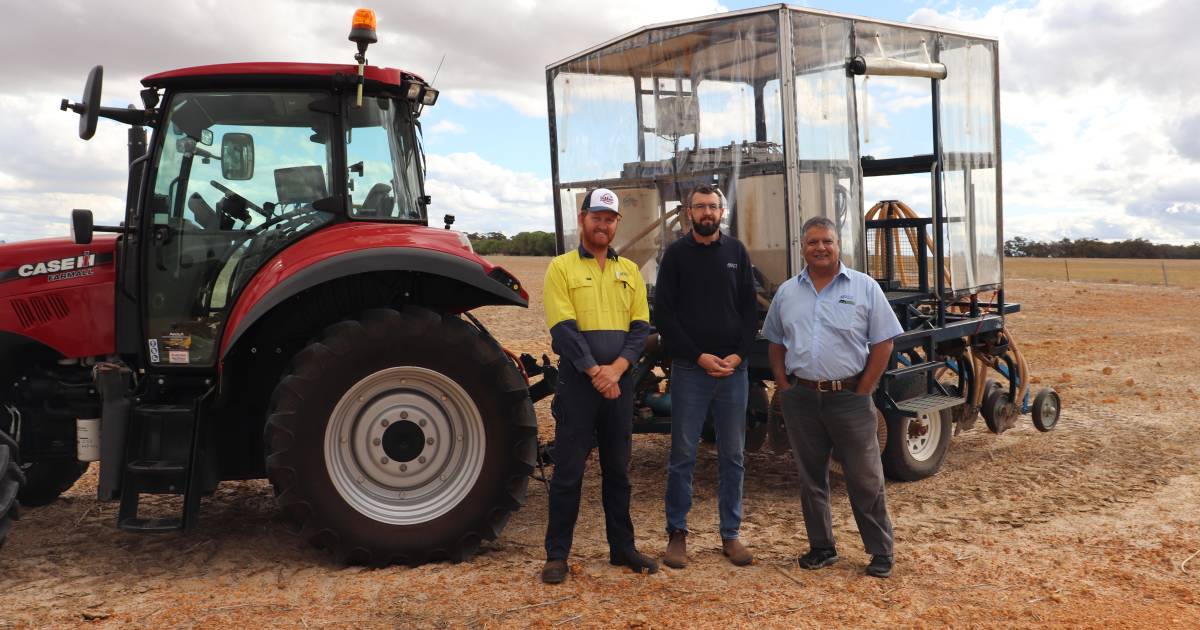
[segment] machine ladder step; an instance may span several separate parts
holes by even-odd
[[[129,459],[122,471],[121,496],[117,527],[125,530],[149,533],[191,529],[195,525],[199,499],[198,467],[201,438],[198,417],[202,398],[193,404],[177,405],[158,404],[135,407],[132,414],[133,423],[130,442],[127,450]],[[146,517],[139,514],[140,497],[144,494],[163,494],[184,495],[181,515],[173,517]]]
[[[965,398],[938,394],[927,394],[896,402],[896,406],[898,410],[917,416],[924,414],[932,414],[947,408],[954,407],[965,403]]]
[[[118,527],[123,530],[144,533],[161,533],[180,530],[184,528],[184,520],[181,518],[170,517],[164,518],[148,518],[131,517],[118,520]]]

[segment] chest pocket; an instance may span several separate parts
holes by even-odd
[[[577,314],[582,313],[594,313],[597,309],[598,299],[595,280],[590,276],[579,275],[568,278],[568,285],[571,301]]]
[[[623,314],[627,315],[631,311],[633,304],[634,289],[632,284],[626,279],[618,278],[614,278],[611,283],[611,287],[612,295],[617,297],[614,301],[614,305],[621,305]]]
[[[839,330],[854,331],[864,335],[867,333],[867,311],[864,305],[842,303],[835,300],[825,300],[820,303],[818,311],[823,324]]]

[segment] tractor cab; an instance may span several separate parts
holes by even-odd
[[[165,92],[162,120],[151,146],[145,216],[133,218],[146,226],[145,255],[141,261],[148,298],[145,302],[147,357],[150,366],[211,366],[216,359],[219,336],[234,299],[268,260],[304,236],[338,221],[365,221],[425,225],[427,221],[417,114],[421,105],[400,93],[408,85],[421,86],[420,79],[394,71],[375,70],[373,84],[359,105],[355,92],[330,89],[339,76],[349,77],[349,67],[258,64],[193,68],[151,76],[144,83]],[[237,89],[236,85],[274,75],[276,85],[269,89]]]

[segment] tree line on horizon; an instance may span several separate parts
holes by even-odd
[[[466,233],[475,252],[482,255],[547,256],[553,256],[556,252],[556,241],[554,233],[539,231],[517,233],[510,238],[500,232],[476,233]]]
[[[1142,238],[1128,239],[1122,241],[1108,242],[1093,238],[1063,239],[1056,241],[1037,241],[1018,236],[1005,241],[1004,254],[1008,257],[1071,258],[1126,258],[1149,259],[1200,259],[1200,241],[1187,245],[1157,244]]]

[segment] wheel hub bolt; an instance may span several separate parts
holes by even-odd
[[[430,437],[431,438],[427,438],[426,443],[429,445],[433,445],[434,443],[434,438]]]
[[[388,457],[383,457],[380,459],[380,463],[386,465],[390,461]]]
[[[427,420],[423,418],[419,420],[418,424],[422,427],[426,426],[427,422]]]
[[[381,439],[379,438],[374,438],[371,443],[375,446],[380,446],[381,444]]]
[[[426,459],[424,456],[420,456],[418,459],[418,461],[421,465],[422,464],[426,463]]]
[[[403,419],[407,419],[408,417],[408,412],[406,411],[402,411],[400,414],[400,418]]]
[[[406,472],[407,470],[407,465],[405,464],[400,464],[399,468],[401,472]]]
[[[390,421],[386,418],[381,421],[381,425],[385,427],[387,427],[390,423]]]

